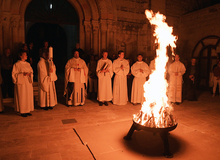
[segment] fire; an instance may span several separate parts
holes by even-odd
[[[167,25],[165,21],[166,17],[158,12],[155,15],[152,11],[146,10],[145,12],[146,16],[151,24],[155,26],[154,35],[156,38],[156,43],[158,44],[158,48],[156,51],[155,65],[155,69],[151,75],[150,74],[149,79],[144,85],[144,93],[145,101],[142,106],[140,113],[134,115],[134,121],[142,125],[149,127],[160,128],[164,128],[172,126],[176,124],[175,119],[171,116],[172,107],[173,106],[169,105],[167,94],[168,83],[165,77],[166,69],[166,65],[168,61],[167,51],[167,47],[170,46],[172,53],[174,48],[176,47],[175,43],[178,38],[172,34],[173,28]]]

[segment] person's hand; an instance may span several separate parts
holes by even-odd
[[[140,72],[143,73],[143,71],[144,70],[140,69]]]
[[[23,75],[26,76],[29,74],[27,72],[23,72]]]
[[[105,72],[109,72],[108,67],[105,71]]]
[[[49,71],[51,74],[53,72],[53,68],[50,68]]]
[[[31,77],[31,73],[27,73],[28,76]]]
[[[175,76],[178,76],[178,72],[175,72]]]
[[[123,70],[124,68],[122,64],[120,68]]]
[[[192,77],[193,79],[193,75],[189,75],[190,80]]]

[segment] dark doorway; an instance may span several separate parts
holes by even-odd
[[[66,61],[71,57],[71,51],[75,46],[76,43],[79,42],[79,20],[78,15],[75,9],[68,0],[32,0],[27,7],[25,12],[26,38],[26,43],[34,42],[34,50],[38,53],[43,44],[45,40],[49,42],[49,46],[53,46],[54,58],[54,62],[57,68],[58,75],[63,74]]]
[[[210,81],[211,80],[210,78],[213,73],[213,67],[216,63],[218,57],[218,53],[220,42],[220,37],[212,35],[210,36],[208,36],[200,40],[196,45],[193,51],[192,57],[194,57],[197,59],[199,70],[199,82],[198,87],[201,89],[206,89],[210,90]]]
[[[26,41],[29,45],[30,41],[34,43],[34,50],[36,54],[39,54],[39,50],[42,46],[43,48],[43,43],[45,40],[49,42],[49,46],[53,47],[53,54],[54,62],[57,68],[57,72],[58,74],[62,74],[63,71],[64,73],[64,67],[67,60],[67,40],[65,32],[58,24],[38,23],[34,23],[36,24],[32,25],[28,32],[26,36]]]

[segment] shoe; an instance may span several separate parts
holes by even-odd
[[[105,101],[104,104],[106,106],[108,106],[108,102]]]
[[[41,107],[41,109],[45,110],[49,110],[48,109],[47,107]]]
[[[102,106],[103,104],[103,102],[99,102],[99,106]]]
[[[28,116],[32,116],[32,114],[30,113],[25,114]]]
[[[27,117],[27,116],[26,112],[25,114],[21,114],[22,117]]]
[[[54,108],[52,107],[47,107],[47,108],[52,110]]]

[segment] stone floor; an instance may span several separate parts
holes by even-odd
[[[123,106],[119,106],[111,104],[108,106],[99,106],[97,102],[87,99],[84,106],[67,108],[64,104],[64,101],[60,93],[59,95],[59,104],[52,110],[44,111],[37,107],[30,117],[23,118],[17,113],[13,111],[12,104],[9,103],[5,104],[5,112],[0,115],[0,159],[5,160],[91,160],[95,159],[100,160],[143,160],[156,159],[154,160],[166,159],[163,155],[164,150],[162,141],[159,135],[144,131],[135,131],[131,141],[125,141],[123,138],[128,132],[132,124],[132,115],[139,112],[141,106],[129,103]],[[184,101],[181,105],[174,105],[173,115],[178,118],[178,125],[176,129],[170,132],[169,139],[170,145],[170,149],[174,156],[173,159],[182,160],[219,160],[220,158],[220,104],[220,98],[211,96],[210,92],[202,92],[197,102]]]

